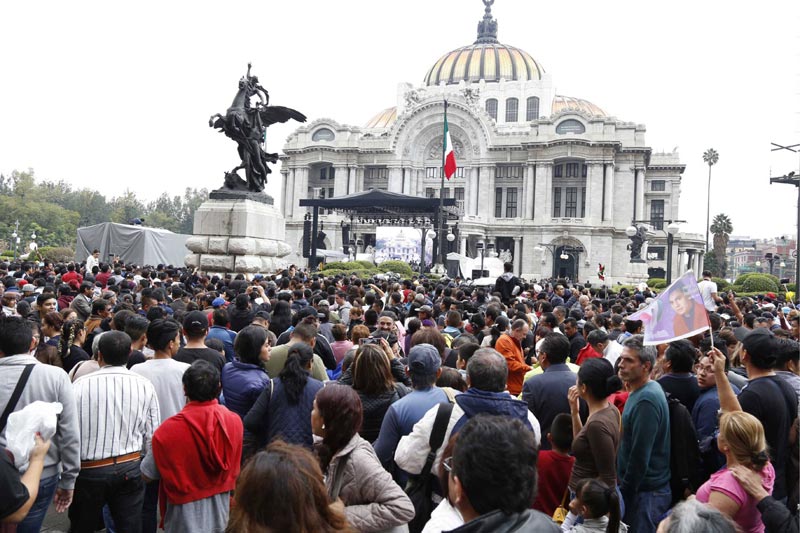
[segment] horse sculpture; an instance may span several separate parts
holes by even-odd
[[[262,148],[266,138],[266,129],[272,124],[285,122],[292,119],[302,122],[306,122],[306,116],[291,108],[269,105],[269,96],[266,90],[260,85],[257,77],[250,74],[251,64],[248,64],[247,74],[240,79],[238,91],[225,115],[217,114],[210,116],[209,125],[235,141],[241,163],[225,174],[225,188],[258,192],[263,191],[267,182],[267,176],[271,171],[267,163],[277,163],[278,153],[268,153]],[[246,181],[241,179],[236,172],[241,169],[245,170]],[[259,101],[251,108],[251,96],[257,96]]]

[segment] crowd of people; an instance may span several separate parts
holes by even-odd
[[[37,433],[23,472],[5,447],[0,455],[0,519],[4,531],[39,532],[48,511],[68,512],[72,532],[260,532],[523,532],[789,532],[798,530],[798,407],[800,400],[800,305],[773,293],[747,299],[720,292],[708,274],[699,285],[710,329],[701,334],[657,346],[643,342],[645,324],[630,317],[657,296],[648,286],[620,290],[549,280],[529,283],[513,275],[510,263],[494,287],[476,287],[461,279],[331,276],[291,268],[268,275],[210,275],[171,266],[139,267],[118,261],[106,265],[93,256],[86,263],[0,263],[0,445],[5,446],[7,416],[38,401],[61,403],[55,436],[47,441]]]

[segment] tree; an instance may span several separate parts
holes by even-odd
[[[719,277],[724,277],[726,272],[726,254],[728,242],[733,229],[732,223],[727,215],[723,214],[717,214],[714,219],[710,227],[710,232],[714,235],[713,240],[713,254],[716,261],[717,271],[714,273]]]
[[[716,150],[710,147],[703,155],[703,159],[706,164],[708,164],[709,170],[708,179],[707,202],[707,212],[706,235],[706,241],[705,250],[707,254],[709,250],[709,228],[710,206],[710,194],[711,172],[711,167],[718,162],[719,156]]]

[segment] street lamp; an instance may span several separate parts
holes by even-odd
[[[766,253],[764,257],[768,262],[769,264],[769,274],[773,276],[773,272],[774,262],[781,259],[778,255],[771,253]]]
[[[674,237],[680,232],[680,225],[674,221],[669,223],[666,230],[667,234],[667,274],[666,279],[668,287],[672,281],[672,270],[673,248]]]
[[[762,264],[760,260],[757,260],[755,263],[756,268],[757,268],[759,273],[761,273],[761,268]]]
[[[478,277],[483,277],[484,271],[484,262],[485,250],[484,243],[482,242],[477,242],[476,244],[476,248],[478,251],[481,257],[480,276]]]

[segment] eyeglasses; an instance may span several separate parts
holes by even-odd
[[[446,472],[451,473],[452,471],[452,456],[451,456],[444,459],[443,458],[442,465]]]

